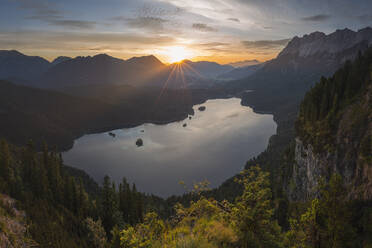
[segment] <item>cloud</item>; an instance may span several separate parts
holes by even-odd
[[[185,11],[182,8],[171,5],[163,6],[147,3],[137,10],[139,16],[147,17],[150,16],[157,16],[155,17],[164,16],[171,16],[178,15],[183,11]]]
[[[274,50],[279,49],[283,47],[288,43],[290,39],[283,39],[279,40],[266,40],[248,41],[242,41],[243,46],[248,49],[263,49]]]
[[[363,14],[365,15],[361,15],[357,16],[357,18],[360,22],[367,23],[372,22],[372,14]]]
[[[196,44],[196,46],[203,47],[215,47],[226,46],[230,45],[229,43],[219,42],[208,42],[210,43],[206,43]]]
[[[69,19],[64,19],[63,15],[62,15],[61,11],[57,10],[55,6],[50,2],[38,0],[28,1],[30,0],[17,0],[18,5],[19,3],[19,8],[28,10],[32,11],[32,15],[25,18],[27,19],[43,21],[50,25],[59,26],[67,28],[78,29],[94,29],[97,23],[93,21],[89,21]]]
[[[34,0],[33,1],[27,0],[16,0],[16,1],[21,9],[28,9],[32,11],[37,15],[50,16],[59,17],[60,15],[60,11],[57,10],[52,3],[46,1]]]
[[[61,26],[63,27],[77,29],[75,28],[82,29],[91,29],[95,28],[96,22],[89,21],[73,20],[46,20],[48,24],[57,26]]]
[[[192,23],[192,28],[202,32],[215,32],[218,30],[214,28],[207,25],[208,24],[200,23],[194,23],[193,25]]]
[[[230,18],[226,19],[234,22],[239,22],[241,21],[237,18]]]
[[[331,16],[329,15],[323,14],[319,14],[317,15],[309,16],[301,18],[302,21],[317,22],[322,22],[327,20],[331,18]]]
[[[151,17],[153,16],[143,17],[129,18],[122,16],[119,16],[111,18],[111,20],[123,22],[132,28],[136,28],[152,30],[156,31],[161,30],[163,30],[164,26],[165,25],[163,24],[168,22],[168,20],[158,17]]]
[[[23,31],[6,32],[2,32],[0,36],[0,47],[7,49],[15,49],[22,48],[42,50],[72,50],[70,49],[79,50],[90,50],[109,49],[110,46],[113,49],[126,49],[130,46],[142,47],[166,45],[175,41],[173,37],[161,35],[150,35],[152,36],[127,33],[111,33],[89,32],[91,33],[77,32],[29,31],[21,30]]]

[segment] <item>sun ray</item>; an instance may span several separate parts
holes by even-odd
[[[198,76],[202,78],[204,78],[206,77],[201,74],[191,66],[190,65],[186,63],[182,63],[182,65],[186,67],[196,74]]]
[[[155,105],[156,107],[161,97],[166,89],[169,82],[171,78],[172,78],[175,71],[175,67],[174,66],[169,74],[167,79],[163,85],[160,93],[156,100]]]

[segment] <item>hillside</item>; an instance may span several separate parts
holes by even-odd
[[[41,143],[45,141],[51,146],[57,145],[59,149],[66,149],[72,146],[74,139],[88,133],[113,130],[119,128],[136,126],[146,122],[159,123],[166,123],[186,118],[188,114],[193,114],[192,106],[210,98],[225,97],[227,92],[220,90],[163,90],[157,87],[153,88],[142,88],[123,86],[115,86],[105,87],[101,86],[73,87],[69,93],[77,96],[73,96],[63,93],[17,85],[5,81],[0,81],[0,114],[1,118],[0,127],[0,136],[15,144],[25,144],[32,138],[39,148]]]
[[[347,196],[351,198],[368,200],[372,198],[371,184],[372,144],[372,49],[368,49],[364,56],[360,55],[353,63],[348,62],[330,78],[322,78],[306,95],[301,104],[298,118],[296,124],[296,137],[295,162],[288,192],[291,199],[296,200],[305,199],[317,193],[317,187],[322,178],[329,179],[333,173],[341,174],[347,190]]]
[[[51,145],[57,145],[60,147],[70,146],[73,138],[87,132],[90,132],[96,129],[111,126],[113,122],[119,123],[122,118],[119,110],[110,105],[94,100],[79,98],[60,93],[19,86],[13,84],[5,81],[0,81],[0,111],[1,119],[0,128],[1,136],[17,144],[23,144],[27,143],[29,139],[33,139],[40,145],[42,140],[46,141]]]
[[[7,247],[11,248],[24,247],[26,248],[31,247],[37,247],[38,245],[30,236],[27,231],[27,226],[24,211],[21,211],[16,208],[16,201],[8,196],[6,195],[0,194],[0,241],[1,247]]]

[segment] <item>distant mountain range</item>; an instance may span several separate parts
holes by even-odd
[[[35,87],[55,89],[62,89],[80,86],[99,85],[122,85],[163,87],[166,83],[168,88],[208,88],[221,85],[221,80],[236,80],[223,85],[229,88],[235,88],[239,90],[273,91],[277,96],[286,95],[285,91],[291,91],[296,96],[302,96],[307,89],[322,76],[329,76],[346,61],[355,58],[359,51],[363,51],[372,43],[372,28],[366,28],[355,32],[349,29],[339,30],[328,35],[320,32],[315,32],[300,38],[295,36],[275,59],[261,64],[256,60],[250,60],[233,63],[229,65],[223,65],[213,62],[203,61],[193,62],[189,60],[169,65],[165,65],[153,55],[133,58],[126,60],[115,58],[105,54],[100,54],[93,56],[71,58],[62,56],[50,62],[40,57],[25,55],[16,51],[0,51],[0,79],[10,80],[15,83]]]
[[[263,67],[265,63],[260,63],[258,64],[245,66],[236,68],[232,70],[225,73],[219,75],[218,77],[219,79],[228,80],[235,80],[247,77],[254,74],[256,71]]]
[[[182,67],[186,74],[189,75],[202,77],[207,78],[216,78],[220,75],[231,71],[235,68],[234,67],[230,65],[221,65],[215,62],[201,61],[193,62],[189,60],[185,60],[181,63],[185,66]]]
[[[0,51],[0,79],[9,80],[17,84],[43,88],[62,89],[67,87],[89,85],[124,85],[147,86],[162,86],[166,81],[169,88],[181,88],[185,86],[195,88],[207,88],[213,86],[216,79],[227,79],[226,73],[230,73],[228,79],[236,79],[241,78],[250,74],[252,70],[249,65],[246,69],[240,68],[234,77],[235,69],[232,65],[223,65],[213,62],[203,61],[193,62],[189,60],[185,60],[182,64],[176,63],[169,65],[165,65],[153,55],[140,57],[135,57],[125,60],[112,57],[106,54],[100,54],[93,56],[71,58],[65,56],[61,56],[50,62],[40,57],[28,56],[16,51],[5,51]],[[182,73],[182,77],[179,75],[172,75],[175,77],[168,77],[173,71],[177,73]]]
[[[93,85],[100,84],[104,85],[111,84],[138,84],[136,85],[155,79],[156,76],[160,76],[161,72],[165,70],[166,66],[155,57],[153,56],[136,57],[128,60],[117,59],[106,54],[100,54],[95,56],[81,57],[66,60],[53,66],[45,73],[40,78],[40,87],[55,88],[59,88],[83,85]]]
[[[263,63],[255,59],[251,60],[248,60],[240,61],[227,64],[230,65],[236,68],[243,67],[245,67],[255,65],[257,65]]]

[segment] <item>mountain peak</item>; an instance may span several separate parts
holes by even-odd
[[[354,33],[356,32],[352,30],[347,28],[343,28],[345,29],[338,29],[334,32],[337,33],[346,33],[346,32],[350,33]]]
[[[152,55],[149,55],[145,56],[133,57],[125,61],[132,64],[134,64],[140,63],[146,66],[164,66],[164,65],[156,56]]]
[[[372,42],[372,30],[369,26],[356,32],[347,28],[343,29],[339,29],[334,32],[327,35],[322,32],[314,32],[310,34],[305,35],[301,38],[297,37],[297,36],[293,38],[278,56],[279,57],[287,55],[291,55],[295,56],[304,57],[313,56],[317,54],[322,54],[326,53],[331,54],[335,54],[341,51],[351,48],[359,43],[367,41],[370,45]]]
[[[63,62],[71,59],[71,57],[64,56],[60,56],[56,58],[52,61],[53,66],[54,65],[56,65]]]
[[[95,59],[103,59],[101,60],[106,59],[110,59],[115,58],[105,53],[101,53],[103,54],[98,54],[93,56],[92,58]]]
[[[16,50],[0,50],[0,56],[27,56],[25,55],[20,52]]]

